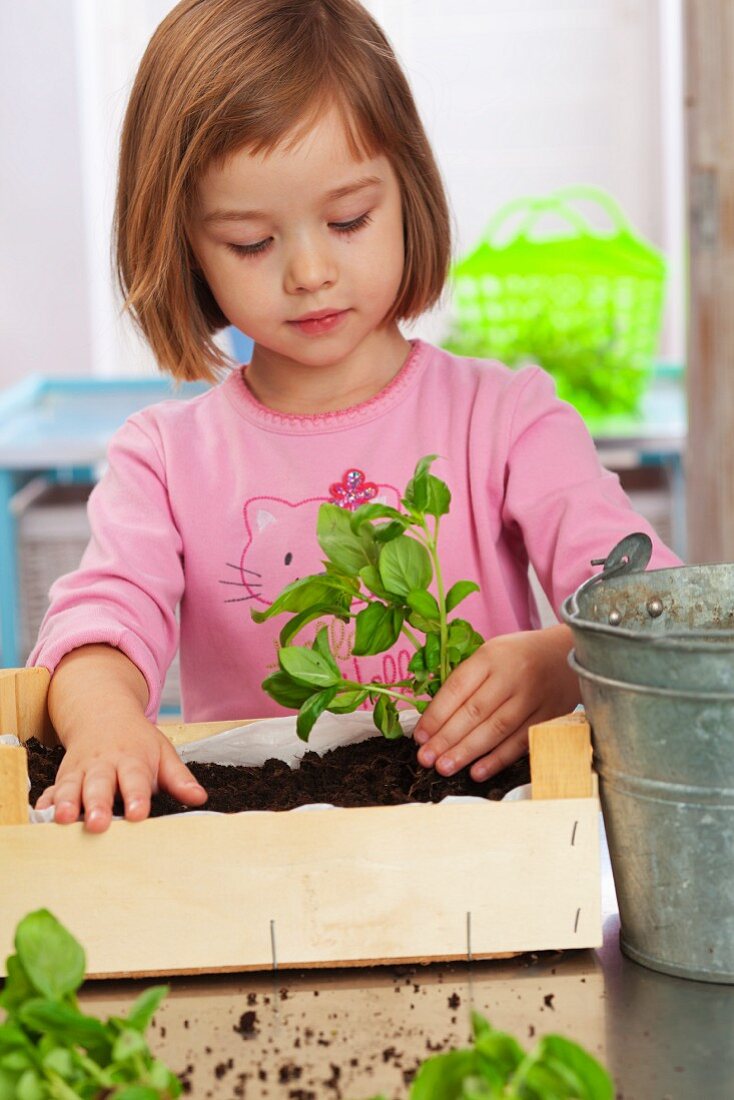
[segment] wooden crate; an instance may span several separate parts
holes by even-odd
[[[87,948],[89,978],[490,958],[537,950],[593,947],[601,944],[599,845],[599,810],[587,722],[576,714],[531,729],[532,800],[520,801],[315,810],[303,813],[254,812],[230,815],[176,816],[135,823],[116,821],[101,835],[88,834],[82,825],[28,825],[25,750],[0,746],[0,961],[11,952],[13,929],[27,911],[47,906]],[[0,670],[0,732],[54,741],[46,706],[48,673],[43,669]],[[243,724],[234,722],[160,726],[176,745]]]

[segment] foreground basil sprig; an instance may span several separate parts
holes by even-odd
[[[170,1100],[181,1095],[182,1083],[162,1062],[154,1059],[143,1036],[168,987],[150,987],[136,999],[125,1018],[113,1016],[105,1023],[80,1011],[76,993],[84,978],[86,961],[83,948],[48,910],[42,909],[25,916],[18,924],[15,935],[16,953],[7,959],[7,976],[0,1003],[7,1015],[0,1027],[0,1100],[142,1100]]]
[[[473,1011],[471,1018],[474,1043],[471,1048],[434,1055],[422,1063],[410,1089],[408,1100],[613,1100],[615,1093],[613,1081],[605,1069],[579,1045],[558,1035],[548,1035],[541,1038],[532,1052],[526,1053],[513,1036],[493,1029],[483,1016]],[[373,1100],[386,1100],[383,1096]]]
[[[294,614],[280,632],[279,671],[262,682],[264,690],[281,705],[298,710],[297,735],[306,741],[316,720],[325,711],[347,714],[368,700],[374,704],[374,723],[388,739],[402,735],[398,712],[399,702],[423,711],[454,668],[473,653],[485,640],[466,620],[448,616],[463,599],[480,588],[472,581],[459,580],[446,592],[437,553],[440,519],[449,512],[451,496],[448,486],[429,472],[436,455],[421,458],[401,500],[403,511],[378,503],[364,504],[351,513],[335,504],[323,503],[318,512],[317,539],[326,556],[325,572],[299,579],[283,589],[267,611],[251,611],[252,618],[259,623],[285,612]],[[415,650],[408,666],[410,677],[391,683],[362,684],[344,678],[330,649],[327,626],[319,629],[311,647],[290,644],[304,626],[325,616],[355,623],[354,656],[374,655],[389,650],[402,634]],[[428,590],[435,580],[435,596]]]

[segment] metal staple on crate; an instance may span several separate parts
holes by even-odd
[[[270,919],[270,935],[271,945],[272,965],[273,971],[277,971],[278,967],[277,960],[275,927],[275,919]]]

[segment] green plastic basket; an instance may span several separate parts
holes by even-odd
[[[516,199],[497,211],[478,247],[452,269],[453,319],[444,347],[461,355],[499,359],[511,366],[537,362],[554,376],[560,397],[573,403],[585,416],[635,412],[647,383],[659,337],[664,294],[665,262],[660,253],[634,233],[616,201],[601,189],[579,186],[562,189],[546,197]],[[572,204],[578,200],[590,201],[601,207],[612,224],[611,232],[597,232]],[[549,215],[561,217],[571,232],[537,240],[532,234],[538,222]],[[500,244],[501,228],[512,218],[518,218],[514,234]]]

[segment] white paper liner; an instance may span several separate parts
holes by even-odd
[[[296,768],[302,756],[310,750],[322,754],[341,745],[356,743],[377,735],[371,712],[360,711],[344,715],[322,714],[313,728],[307,744],[296,736],[296,715],[266,719],[176,747],[179,757],[186,763],[210,763],[239,766],[260,767],[269,759],[279,759]],[[29,822],[42,824],[54,821],[54,806],[41,810],[29,807]],[[419,716],[415,709],[400,711],[400,723],[406,735],[411,735]],[[531,788],[529,784],[514,789],[504,796],[503,801],[515,801],[529,798]],[[441,801],[453,803],[484,803],[485,799],[475,796],[450,796]],[[294,813],[337,808],[332,804],[308,804],[286,812]],[[13,735],[0,735],[0,743],[18,746],[22,743]],[[219,813],[203,809],[187,811],[186,816]]]

